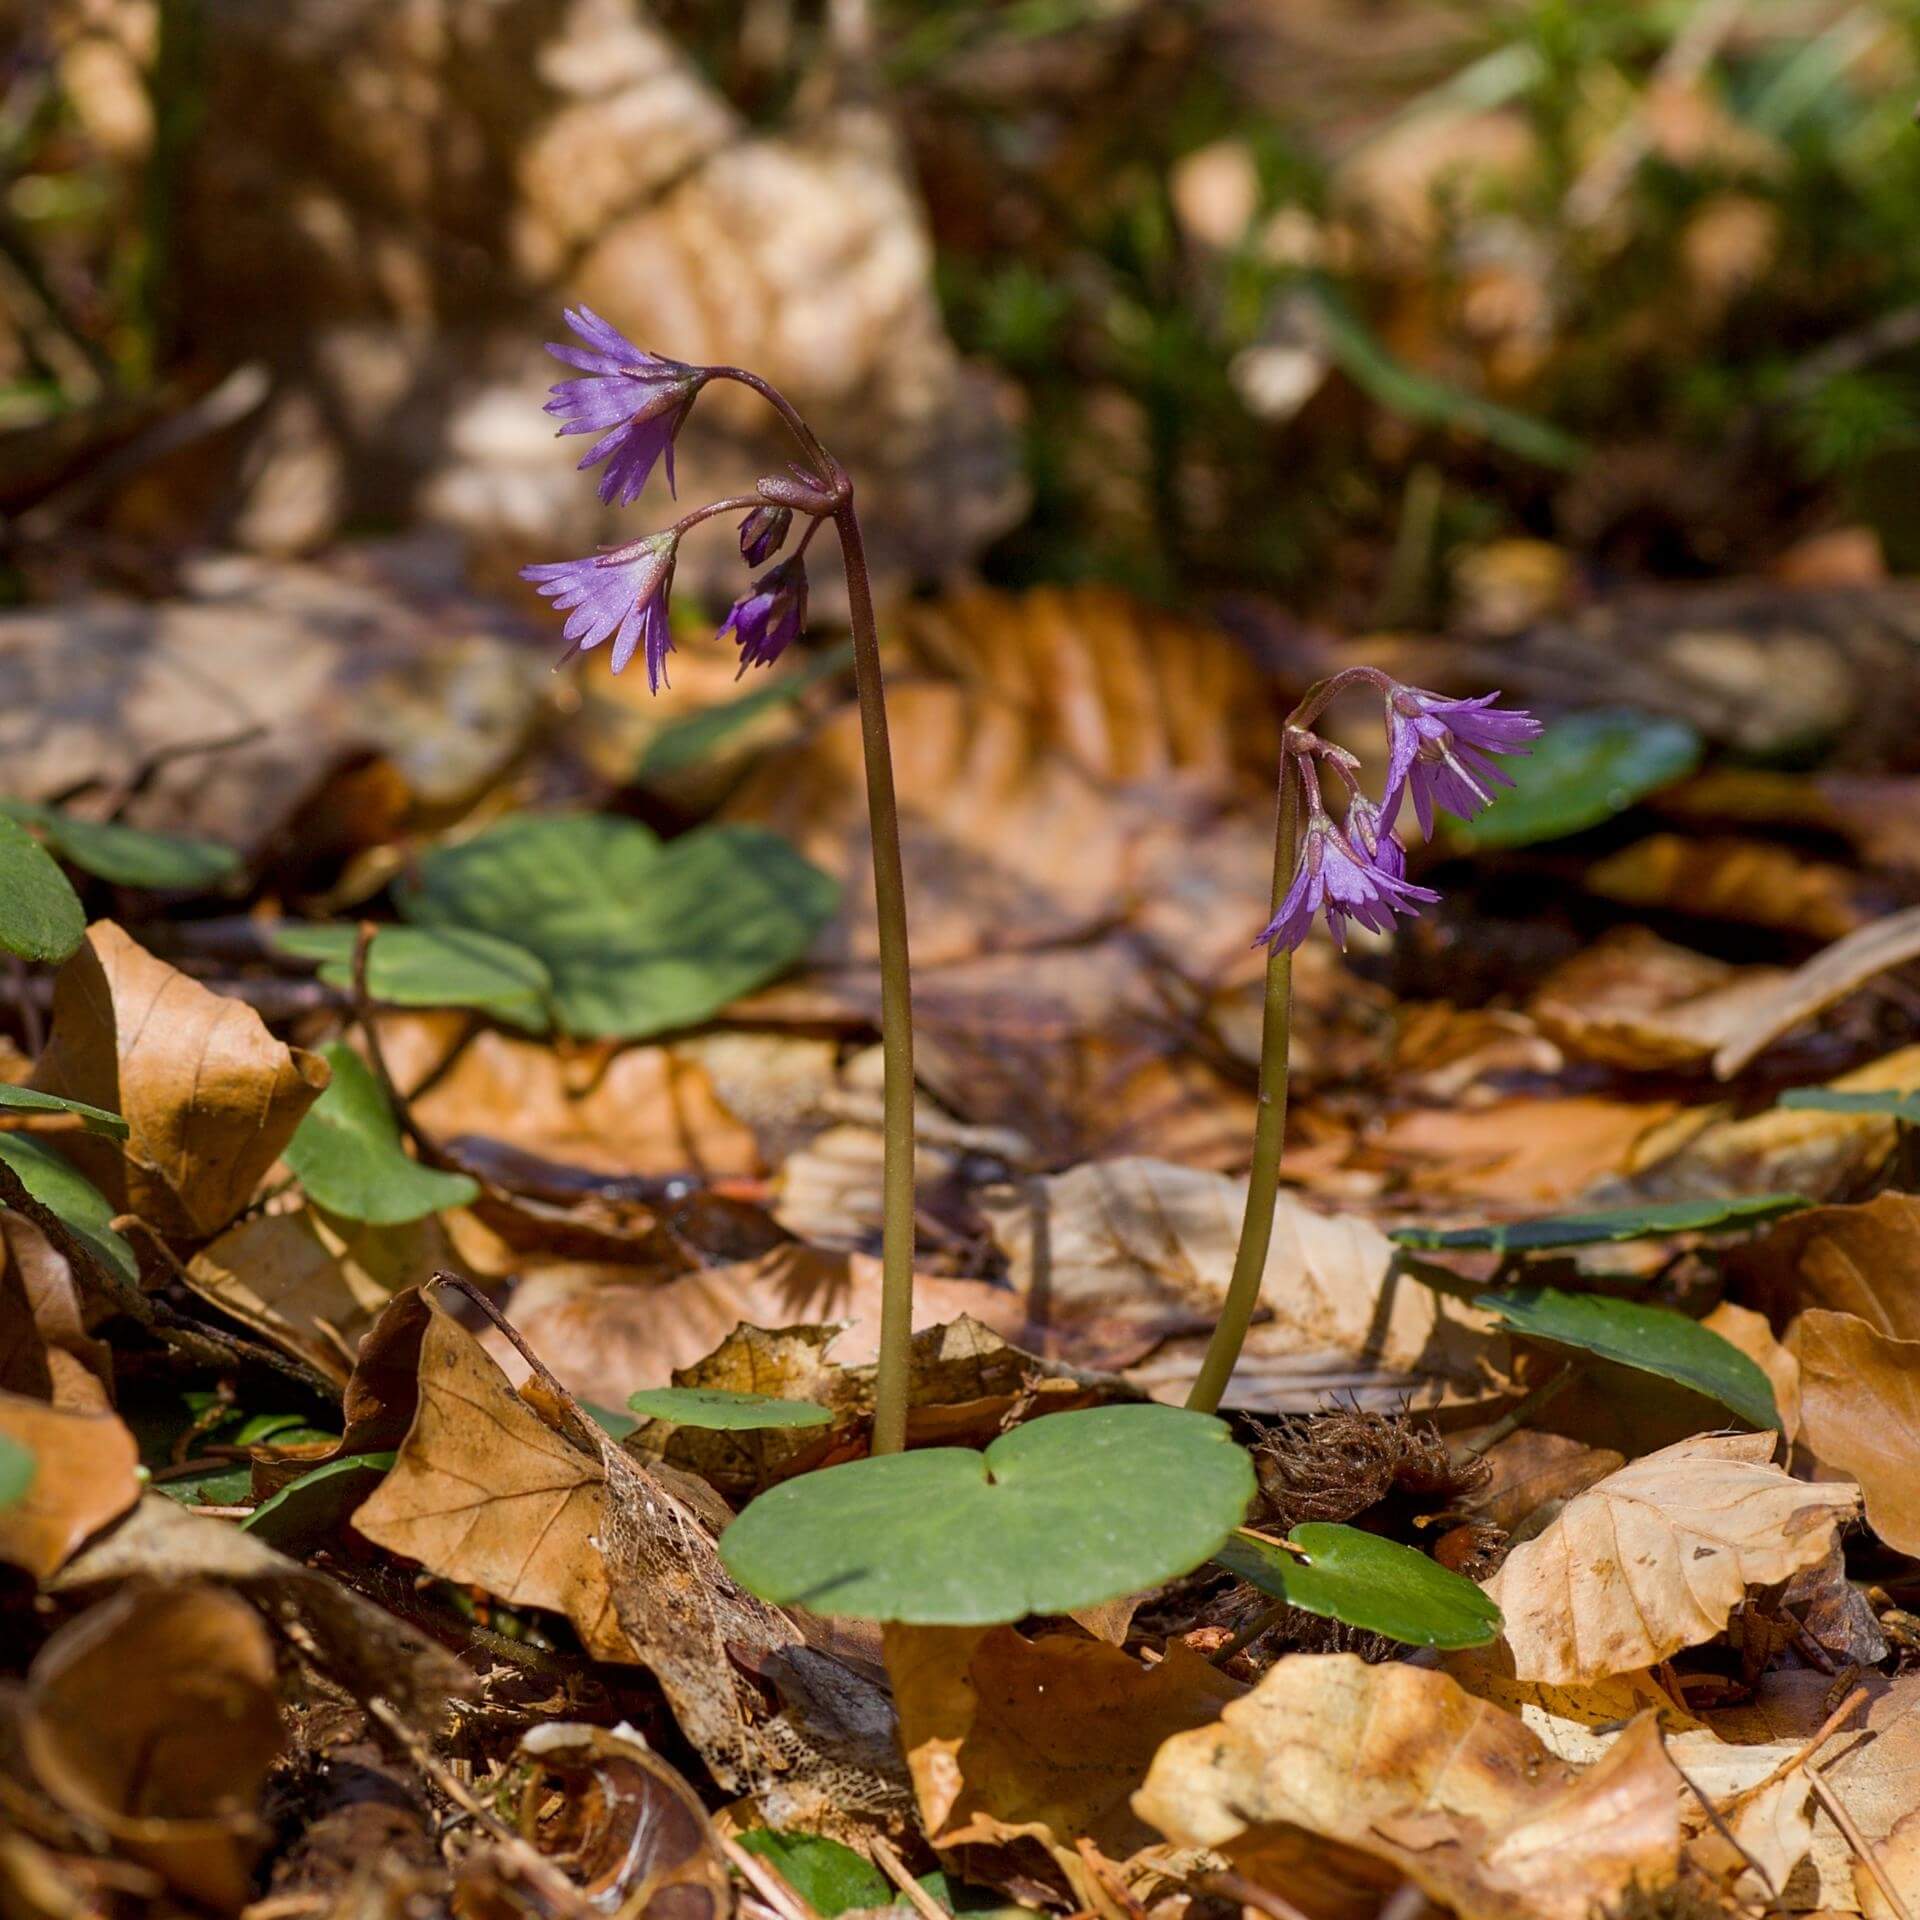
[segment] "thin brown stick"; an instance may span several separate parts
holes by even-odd
[[[807,1901],[766,1861],[742,1848],[734,1838],[716,1828],[716,1836],[729,1862],[783,1920],[819,1920],[819,1916]]]
[[[352,962],[352,996],[354,1017],[366,1042],[370,1065],[400,1126],[428,1165],[444,1166],[444,1157],[416,1120],[406,1097],[401,1093],[390,1070],[380,1036],[375,1006],[368,984],[369,952],[379,929],[375,922],[362,920],[358,926]]]
[[[923,1920],[950,1920],[945,1911],[912,1876],[897,1852],[883,1836],[875,1835],[871,1843],[872,1856],[889,1878],[914,1907]]]
[[[1858,1687],[1833,1711],[1809,1740],[1792,1756],[1780,1763],[1759,1781],[1727,1798],[1726,1807],[1746,1802],[1796,1769],[1809,1764],[1821,1746],[1836,1733],[1845,1721],[1866,1704],[1870,1696],[1866,1687]]]
[[[1685,1785],[1702,1808],[1715,1830],[1759,1878],[1769,1897],[1769,1905],[1777,1903],[1781,1892],[1765,1868],[1737,1839],[1721,1812],[1684,1769],[1669,1754],[1668,1759]]]
[[[1817,1767],[1808,1761],[1805,1771],[1812,1790],[1884,1897],[1896,1920],[1915,1920],[1911,1910],[1883,1868],[1872,1845],[1860,1832],[1854,1821]]]

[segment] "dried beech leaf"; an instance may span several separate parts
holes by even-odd
[[[0,1509],[0,1561],[23,1568],[42,1582],[54,1574],[82,1544],[126,1511],[139,1498],[138,1451],[134,1438],[118,1417],[109,1412],[73,1412],[9,1393],[0,1393],[0,1435],[34,1456],[35,1476],[23,1498]]]
[[[237,1913],[251,1895],[251,1864],[269,1835],[258,1811],[266,1777],[282,1745],[273,1642],[252,1607],[215,1586],[152,1588],[135,1582],[65,1626],[40,1650],[29,1673],[22,1731],[27,1757],[40,1783],[68,1812],[104,1828],[119,1848],[160,1872],[178,1891],[223,1913]]]
[[[1030,1317],[1046,1329],[1040,1350],[1088,1366],[1130,1366],[1126,1376],[1161,1400],[1184,1397],[1226,1293],[1244,1208],[1245,1182],[1148,1158],[1096,1162],[987,1196],[985,1210]],[[1352,1216],[1326,1216],[1283,1193],[1262,1290],[1263,1317],[1255,1321],[1226,1396],[1226,1404],[1264,1411],[1313,1411],[1332,1393],[1357,1395],[1362,1405],[1430,1405],[1475,1399],[1493,1392],[1508,1349],[1486,1317],[1397,1273],[1395,1248],[1375,1226]]]
[[[1801,1484],[1770,1463],[1776,1435],[1699,1435],[1633,1462],[1575,1497],[1541,1535],[1517,1547],[1485,1588],[1506,1614],[1506,1638],[1519,1679],[1560,1684],[1593,1680],[1646,1667],[1717,1635],[1751,1587],[1778,1582],[1826,1557],[1837,1524],[1858,1509],[1853,1487]]]
[[[1054,1635],[1030,1641],[1013,1630],[894,1626],[884,1629],[886,1660],[901,1718],[901,1732],[927,1837],[936,1848],[1005,1844],[1023,1837],[1039,1839],[1076,1881],[1082,1869],[1073,1848],[1083,1836],[1109,1861],[1123,1864],[1156,1840],[1128,1801],[1164,1740],[1213,1721],[1245,1688],[1177,1640],[1153,1667],[1098,1641]]]
[[[1221,1850],[1248,1876],[1284,1893],[1307,1834],[1388,1863],[1464,1920],[1585,1920],[1636,1880],[1650,1889],[1673,1877],[1678,1862],[1680,1785],[1651,1716],[1641,1718],[1584,1774],[1557,1760],[1518,1720],[1467,1694],[1449,1677],[1398,1663],[1370,1667],[1353,1656],[1289,1655],[1213,1726],[1177,1735],[1162,1746],[1134,1803],[1135,1810],[1176,1844]]]
[[[1823,1465],[1851,1477],[1859,1484],[1869,1526],[1897,1553],[1920,1554],[1920,1339],[1894,1339],[1852,1314],[1812,1308],[1798,1316],[1789,1332],[1787,1346],[1799,1365],[1803,1443]]]
[[[1856,1316],[1882,1334],[1897,1340],[1920,1340],[1920,1197],[1887,1190],[1861,1205],[1814,1208],[1776,1223],[1761,1236],[1731,1250],[1727,1275],[1740,1294],[1783,1324],[1804,1307]]]
[[[143,950],[112,921],[100,921],[56,978],[52,1035],[36,1073],[37,1087],[123,1114],[131,1130],[126,1146],[81,1135],[62,1137],[68,1156],[117,1207],[140,1214],[164,1233],[200,1237],[217,1232],[239,1213],[327,1082],[325,1061],[275,1040],[252,1007],[213,992]]]

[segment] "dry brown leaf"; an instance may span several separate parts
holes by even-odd
[[[1402,1174],[1420,1192],[1537,1211],[1576,1199],[1598,1180],[1630,1171],[1648,1144],[1682,1110],[1673,1102],[1624,1103],[1589,1095],[1535,1100],[1509,1100],[1477,1111],[1417,1110],[1388,1115],[1368,1136],[1363,1159]]]
[[[982,1203],[1034,1329],[1021,1342],[1080,1365],[1128,1367],[1127,1377],[1163,1400],[1183,1397],[1224,1299],[1244,1211],[1245,1181],[1138,1157],[1092,1164],[989,1194]],[[1283,1193],[1263,1288],[1264,1315],[1252,1328],[1227,1396],[1228,1404],[1264,1411],[1313,1411],[1332,1393],[1356,1395],[1362,1405],[1434,1405],[1493,1393],[1508,1350],[1485,1317],[1397,1273],[1393,1245],[1372,1224],[1351,1216],[1326,1216]]]
[[[436,1215],[392,1228],[332,1219],[307,1206],[290,1214],[256,1214],[223,1234],[189,1263],[185,1277],[192,1290],[292,1355],[335,1388],[345,1385],[362,1337],[398,1291],[425,1281],[433,1272],[456,1264],[444,1229]]]
[[[1492,1474],[1483,1488],[1463,1502],[1471,1513],[1513,1533],[1544,1507],[1551,1516],[1568,1500],[1626,1464],[1623,1455],[1610,1449],[1592,1447],[1574,1439],[1537,1428],[1523,1427],[1492,1447],[1485,1457]]]
[[[1781,969],[1733,966],[1663,940],[1642,927],[1616,928],[1554,970],[1536,992],[1528,1007],[1544,1034],[1579,1056],[1630,1071],[1666,1071],[1704,1063],[1745,1018],[1748,1008],[1784,977]]]
[[[833,1358],[841,1367],[870,1364],[878,1354],[880,1263],[872,1257],[788,1244],[756,1260],[683,1274],[664,1282],[637,1281],[629,1270],[554,1268],[534,1275],[513,1295],[513,1322],[570,1391],[599,1405],[622,1406],[633,1391],[671,1385],[677,1370],[696,1366],[742,1325],[777,1329],[829,1323],[842,1327]],[[1028,1345],[1025,1308],[1017,1296],[988,1282],[916,1276],[913,1325],[917,1331],[967,1316],[1020,1344]]]
[[[1857,1510],[1858,1494],[1851,1486],[1805,1485],[1771,1464],[1774,1434],[1699,1435],[1633,1462],[1572,1499],[1544,1533],[1516,1548],[1485,1589],[1502,1608],[1516,1675],[1524,1681],[1583,1682],[1645,1668],[1718,1634],[1750,1587],[1778,1582],[1826,1557],[1837,1524]]]
[[[131,1507],[140,1495],[137,1445],[125,1425],[111,1412],[72,1412],[11,1393],[0,1393],[0,1434],[35,1457],[35,1476],[23,1498],[0,1509],[0,1561],[20,1567],[42,1582],[48,1579],[90,1538]]]
[[[1280,742],[1272,690],[1245,649],[1217,629],[1164,612],[1108,586],[1042,586],[1018,596],[978,589],[909,610],[904,640],[932,666],[1037,717],[1047,743],[1066,752],[1086,773],[1102,781],[1129,782],[1197,774],[1222,791],[1269,786]]]
[[[1795,1771],[1720,1813],[1736,1845],[1713,1826],[1694,1836],[1687,1851],[1690,1863],[1724,1883],[1734,1898],[1744,1903],[1767,1904],[1784,1893],[1796,1869],[1812,1850],[1815,1829],[1806,1809],[1811,1790],[1803,1772]]]
[[[728,1863],[706,1809],[683,1777],[631,1730],[553,1721],[532,1728],[521,1739],[518,1757],[530,1767],[519,1802],[522,1836],[562,1866],[593,1908],[632,1920],[724,1920],[735,1910]]]
[[[767,1721],[762,1696],[741,1669],[791,1672],[809,1654],[794,1623],[741,1590],[725,1571],[700,1520],[666,1485],[617,1448],[572,1404],[541,1383],[543,1405],[567,1431],[559,1431],[513,1389],[476,1339],[451,1317],[436,1288],[426,1291],[431,1314],[420,1345],[418,1406],[394,1467],[352,1518],[355,1528],[376,1544],[420,1561],[444,1578],[481,1585],[506,1601],[564,1612],[594,1657],[645,1666],[657,1677],[679,1724],[719,1782],[733,1791],[758,1790],[772,1806],[850,1821],[892,1805],[897,1789],[873,1763],[872,1704],[830,1660],[840,1694],[815,1674],[811,1682],[843,1704],[851,1728],[838,1727],[816,1703],[817,1725],[786,1713]]]
[[[1786,1341],[1800,1368],[1803,1443],[1823,1465],[1851,1477],[1859,1485],[1869,1525],[1893,1550],[1920,1554],[1920,1339],[1894,1339],[1852,1314],[1812,1308],[1797,1317]]]
[[[1790,1445],[1799,1433],[1801,1418],[1799,1368],[1794,1354],[1775,1337],[1765,1316],[1733,1301],[1723,1299],[1700,1323],[1741,1351],[1762,1370],[1772,1387],[1783,1435]]]
[[[111,1407],[112,1349],[92,1336],[91,1327],[98,1320],[65,1255],[54,1248],[37,1224],[10,1210],[0,1214],[0,1390],[50,1401],[71,1411],[100,1412]]]
[[[52,1034],[34,1078],[37,1088],[121,1113],[131,1129],[125,1144],[79,1134],[61,1137],[66,1154],[119,1209],[138,1213],[165,1234],[201,1237],[217,1232],[241,1211],[329,1079],[321,1057],[277,1042],[251,1006],[215,993],[145,951],[112,921],[100,921],[56,977]]]
[[[1028,1641],[1013,1630],[887,1626],[885,1654],[900,1715],[900,1729],[927,1837],[939,1849],[1038,1838],[1078,1886],[1085,1871],[1073,1848],[1083,1836],[1110,1862],[1125,1863],[1156,1839],[1128,1802],[1164,1740],[1212,1721],[1246,1689],[1177,1640],[1152,1668],[1102,1642],[1056,1635]]]
[[[1889,1190],[1860,1205],[1812,1208],[1774,1223],[1761,1235],[1728,1250],[1728,1283],[1782,1326],[1804,1307],[1856,1316],[1892,1340],[1920,1340],[1920,1198]]]
[[[1722,1079],[1732,1078],[1777,1038],[1854,991],[1878,975],[1920,956],[1920,907],[1912,907],[1867,924],[1829,946],[1785,979],[1714,1055],[1714,1072]]]
[[[237,1913],[251,1895],[251,1864],[269,1835],[258,1811],[266,1777],[282,1746],[273,1643],[252,1607],[214,1586],[149,1587],[135,1582],[66,1625],[38,1652],[28,1677],[22,1732],[27,1757],[42,1786],[71,1814],[105,1829],[119,1848],[160,1872],[178,1891],[221,1912]]]
[[[1877,1876],[1860,1870],[1855,1877],[1861,1912],[1866,1920],[1903,1920],[1902,1912],[1894,1907],[1881,1883],[1888,1880],[1903,1904],[1905,1920],[1920,1906],[1920,1806],[1899,1819],[1876,1849]]]
[[[1584,1920],[1635,1880],[1652,1889],[1672,1877],[1678,1860],[1680,1786],[1651,1715],[1638,1719],[1595,1766],[1582,1773],[1557,1760],[1517,1719],[1467,1694],[1448,1676],[1399,1663],[1370,1667],[1353,1656],[1289,1655],[1213,1726],[1177,1735],[1161,1748],[1133,1807],[1176,1844],[1221,1850],[1251,1877],[1290,1895],[1284,1872],[1301,1858],[1306,1834],[1389,1863],[1464,1920]]]
[[[1603,898],[1646,912],[1675,911],[1833,942],[1853,932],[1872,916],[1859,880],[1851,869],[1807,859],[1784,846],[1760,841],[1658,834],[1615,852],[1588,870],[1585,885]],[[1740,1006],[1720,1010],[1732,1036],[1745,1022],[1732,1017]],[[1769,968],[1776,988],[1784,976]]]

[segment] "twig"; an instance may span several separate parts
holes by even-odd
[[[409,1102],[396,1084],[385,1055],[368,980],[369,952],[379,929],[373,921],[360,921],[352,961],[352,992],[354,1017],[366,1042],[370,1063],[398,1123],[428,1164],[444,1168],[445,1160],[435,1143],[417,1123]]]
[[[1798,1768],[1810,1763],[1815,1753],[1870,1698],[1865,1686],[1854,1690],[1828,1717],[1810,1739],[1794,1754],[1774,1768],[1758,1782],[1729,1796],[1726,1803],[1728,1808],[1748,1801]]]
[[[884,1837],[876,1835],[871,1842],[872,1855],[890,1880],[897,1886],[921,1916],[921,1920],[950,1920],[944,1910],[912,1876],[896,1851]]]
[[[1804,1768],[1812,1790],[1884,1897],[1896,1920],[1915,1920],[1911,1910],[1883,1868],[1873,1847],[1862,1834],[1816,1765],[1809,1761]]]
[[[1581,1362],[1568,1362],[1474,1440],[1464,1444],[1459,1450],[1462,1459],[1478,1459],[1533,1418],[1579,1378],[1583,1370]]]
[[[565,1912],[586,1916],[594,1910],[578,1888],[541,1853],[506,1825],[434,1756],[423,1739],[410,1728],[386,1700],[374,1695],[365,1702],[368,1712],[401,1746],[412,1762],[445,1798],[453,1802],[505,1850],[511,1853],[544,1895],[558,1902]]]
[[[1684,1769],[1667,1756],[1675,1771],[1700,1805],[1716,1831],[1759,1878],[1769,1897],[1769,1905],[1777,1903],[1780,1893],[1767,1870],[1744,1846],[1736,1837],[1721,1812]]]
[[[784,1920],[820,1920],[814,1910],[769,1863],[748,1852],[731,1836],[715,1828],[716,1836],[729,1862]]]

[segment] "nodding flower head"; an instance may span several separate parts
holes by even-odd
[[[1386,698],[1389,762],[1382,817],[1391,826],[1403,793],[1409,792],[1424,835],[1431,836],[1436,807],[1467,819],[1491,801],[1493,788],[1513,783],[1488,755],[1529,753],[1528,743],[1540,734],[1541,724],[1525,711],[1494,709],[1498,693],[1458,701],[1406,686],[1394,686]]]
[[[559,609],[569,613],[563,633],[570,645],[561,663],[575,652],[590,650],[612,636],[611,671],[618,674],[643,647],[650,689],[656,694],[666,682],[666,655],[672,650],[668,606],[679,535],[672,529],[606,553],[575,560],[524,567],[520,573]]]
[[[1292,882],[1276,915],[1255,941],[1274,951],[1297,948],[1307,936],[1316,913],[1324,911],[1329,932],[1343,949],[1346,943],[1346,923],[1349,918],[1379,933],[1390,931],[1396,913],[1416,914],[1419,904],[1438,901],[1438,894],[1405,881],[1405,851],[1383,823],[1380,811],[1356,795],[1344,825],[1335,822],[1322,806],[1309,780],[1309,809]]]
[[[739,531],[739,543],[742,557],[748,566],[759,567],[784,545],[793,517],[792,509],[786,506],[763,503],[750,511],[742,520]]]
[[[718,635],[724,639],[730,632],[740,647],[741,672],[752,666],[770,665],[803,630],[807,616],[808,585],[803,556],[798,552],[762,575],[746,594],[735,600]]]
[[[563,420],[561,435],[592,433],[601,435],[577,465],[583,470],[605,459],[607,464],[598,485],[601,500],[626,506],[639,496],[656,464],[663,459],[670,491],[674,490],[674,441],[708,373],[642,350],[585,306],[566,312],[567,322],[585,346],[549,342],[546,350],[587,377],[555,383],[545,410]]]

